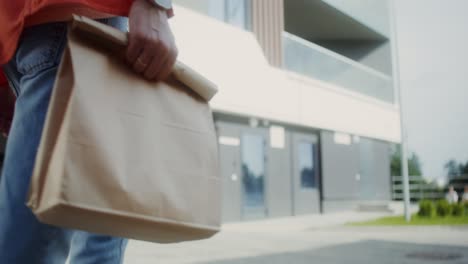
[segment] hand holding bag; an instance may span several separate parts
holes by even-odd
[[[68,42],[62,60],[53,92],[31,184],[28,205],[40,221],[48,224],[97,233],[163,243],[169,243],[208,238],[219,231],[221,200],[217,145],[212,115],[208,102],[217,91],[214,85],[180,62],[175,65],[172,77],[165,82],[156,83],[147,81],[132,71],[118,55],[124,52],[127,42],[127,34],[84,17],[75,16],[69,30]]]

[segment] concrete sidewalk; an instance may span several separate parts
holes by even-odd
[[[391,264],[397,263],[420,264],[426,264],[428,259],[439,258],[447,258],[436,263],[464,264],[468,262],[468,227],[357,227],[340,225],[349,221],[371,220],[380,214],[357,213],[349,212],[330,215],[296,217],[225,225],[223,231],[211,239],[200,241],[165,245],[135,241],[129,243],[125,263],[132,264],[285,264],[308,264],[312,263],[329,264],[362,264],[368,263]]]
[[[345,212],[323,214],[319,214],[281,218],[277,218],[253,221],[246,222],[230,223],[223,225],[222,230],[228,232],[237,232],[260,233],[281,233],[300,232],[310,230],[343,225],[348,223],[375,219],[386,216],[392,215],[391,213],[379,212],[373,213],[365,212],[347,211]]]
[[[244,222],[230,223],[223,225],[223,231],[248,232],[299,232],[308,230],[324,228],[344,225],[348,223],[364,221],[376,219],[382,217],[396,215],[403,215],[404,211],[403,202],[391,202],[389,204],[390,212],[361,212],[353,210],[331,213],[289,217],[267,219],[261,220]],[[414,214],[418,209],[417,205],[412,204],[410,210]]]
[[[125,263],[136,264],[147,264],[160,263],[169,264],[202,263],[222,261],[236,259],[246,259],[280,253],[288,253],[308,250],[312,248],[337,245],[344,242],[355,241],[359,237],[334,233],[328,234],[329,231],[339,230],[345,223],[369,220],[388,215],[390,213],[363,213],[350,211],[320,215],[311,215],[273,219],[227,224],[223,226],[221,233],[210,239],[201,241],[164,245],[135,241],[131,241],[128,248]],[[260,263],[269,263],[270,260],[266,259]],[[320,230],[328,230],[326,235]],[[241,261],[240,263],[257,263]]]
[[[225,224],[222,228],[222,232],[208,240],[165,245],[136,241],[130,241],[127,252],[125,263],[138,264],[162,263],[164,264],[201,263],[209,261],[251,257],[279,252],[287,252],[300,250],[311,245],[309,238],[314,238],[309,231],[327,228],[338,227],[349,222],[370,220],[390,214],[388,213],[361,213],[353,211],[339,213],[308,215],[302,216],[281,218]],[[307,239],[299,238],[305,234]]]
[[[440,262],[459,264],[468,262],[468,241],[468,227],[363,227],[345,226],[348,222],[364,221],[397,214],[401,215],[403,211],[401,203],[391,204],[392,212],[363,212],[351,211],[318,215],[310,215],[225,224],[220,233],[211,239],[199,241],[165,245],[135,241],[129,243],[125,263],[134,264],[194,264],[243,264],[248,263],[270,264],[279,263],[298,264],[307,263],[360,264],[374,262],[381,264],[406,263],[421,264],[428,260],[412,259],[408,260],[408,256],[417,255],[421,252],[425,254],[435,252],[441,256],[453,253],[458,257],[455,262]],[[418,209],[414,206],[412,212]]]

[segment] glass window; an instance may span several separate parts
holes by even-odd
[[[210,16],[215,18],[221,21],[225,21],[225,11],[226,7],[225,6],[225,2],[221,0],[210,0],[208,4],[209,11],[208,11]]]
[[[298,156],[300,179],[302,188],[316,188],[316,179],[315,175],[316,173],[316,169],[314,165],[315,145],[313,143],[304,141],[299,143],[298,151],[299,156]]]
[[[250,29],[250,0],[226,0],[225,5],[225,21],[231,24],[244,29]]]
[[[242,172],[243,176],[242,180],[244,193],[244,207],[256,208],[264,206],[264,187],[265,165],[265,144],[264,137],[260,135],[248,134],[242,135]]]
[[[174,0],[174,3],[178,4],[190,9],[217,19],[224,22],[228,23],[246,30],[251,30],[251,0]]]

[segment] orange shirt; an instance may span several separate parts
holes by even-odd
[[[127,16],[133,0],[0,0],[0,65],[7,63],[12,56],[16,49],[19,38],[24,27],[37,24],[49,22],[64,21],[68,20],[72,14],[84,15],[93,18],[101,18],[113,16]]]

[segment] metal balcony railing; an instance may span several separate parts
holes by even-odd
[[[320,46],[289,33],[283,31],[284,63],[285,69],[307,76],[337,85],[344,88],[388,102],[394,103],[394,96],[392,78],[385,74],[352,60]]]

